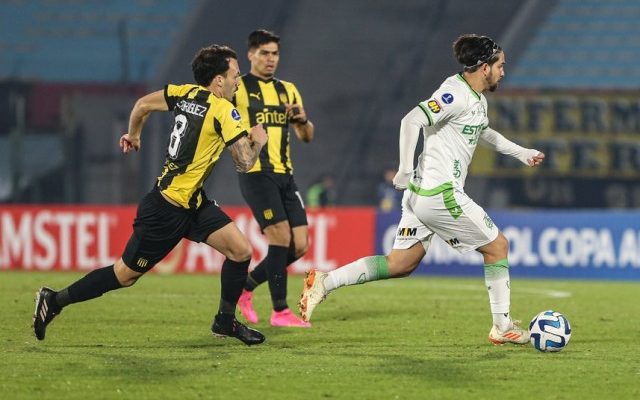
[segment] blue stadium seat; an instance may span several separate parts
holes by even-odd
[[[640,17],[640,3],[636,0],[599,1],[594,0],[559,0],[557,5],[529,43],[527,48],[515,66],[509,69],[504,84],[511,87],[534,88],[599,88],[606,89],[638,87],[640,83],[640,26],[637,22]]]
[[[0,4],[0,49],[4,55],[0,59],[0,79],[32,79],[46,81],[79,82],[83,81],[102,82],[119,82],[125,79],[129,82],[141,82],[153,76],[170,46],[197,2],[182,2],[167,0],[134,0],[88,1],[83,2],[59,0],[53,1],[42,0],[22,1],[18,0]],[[125,26],[128,62],[123,61],[121,32]]]

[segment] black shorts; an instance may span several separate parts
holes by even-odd
[[[233,221],[215,203],[204,198],[203,204],[196,210],[189,210],[173,205],[165,200],[158,189],[154,189],[143,198],[138,207],[136,217],[133,224],[133,232],[127,244],[122,257],[125,264],[134,271],[145,273],[159,262],[184,238],[197,242],[204,242],[211,233],[223,227]]]
[[[262,172],[239,174],[240,187],[243,197],[250,207],[262,230],[268,226],[287,220],[292,227],[308,225],[304,204],[292,175]]]

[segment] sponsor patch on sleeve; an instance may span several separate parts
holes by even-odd
[[[231,116],[234,120],[238,121],[242,118],[241,117],[237,109],[233,108],[231,112]]]
[[[441,107],[439,103],[434,99],[430,99],[432,100],[427,101],[427,106],[431,112],[435,114],[440,112],[441,111]]]

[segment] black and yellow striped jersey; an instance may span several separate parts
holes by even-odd
[[[303,105],[301,96],[293,83],[276,79],[263,80],[251,74],[245,74],[241,79],[240,85],[235,97],[235,104],[239,111],[246,129],[262,122],[268,134],[268,142],[263,148],[256,163],[249,172],[271,172],[287,174],[291,174],[293,170],[290,152],[290,135],[288,130],[289,122],[285,110],[285,103]]]
[[[170,137],[163,172],[158,178],[157,187],[169,198],[187,209],[197,209],[203,201],[202,185],[209,175],[224,148],[247,134],[239,113],[230,101],[215,96],[205,88],[194,84],[176,85],[168,84],[164,90],[165,99],[169,108],[174,114],[175,120]]]

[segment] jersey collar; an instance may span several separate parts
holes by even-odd
[[[276,80],[275,78],[263,79],[255,75],[254,75],[250,72],[249,72],[244,76],[249,77],[253,79],[267,83],[268,83],[272,82]]]
[[[463,73],[459,73],[456,75],[458,79],[465,83],[466,85],[469,89],[479,101],[480,99],[480,95],[471,87],[462,74]]]

